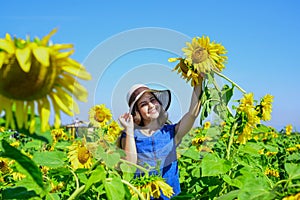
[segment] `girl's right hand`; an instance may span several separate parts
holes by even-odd
[[[124,127],[125,131],[128,130],[133,130],[134,126],[133,117],[131,114],[127,113],[124,114],[119,117],[119,120],[122,126]]]

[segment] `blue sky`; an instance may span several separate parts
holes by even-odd
[[[80,118],[87,117],[89,107],[95,104],[105,103],[113,112],[115,119],[121,113],[127,110],[125,98],[129,85],[135,82],[142,82],[152,84],[158,87],[170,88],[175,97],[169,112],[170,118],[176,121],[186,109],[191,89],[175,72],[169,73],[175,64],[166,62],[169,57],[182,56],[180,50],[192,37],[206,35],[217,42],[223,44],[228,51],[228,62],[223,73],[237,83],[248,92],[253,92],[255,99],[259,99],[268,93],[274,96],[272,121],[265,123],[280,129],[290,123],[299,130],[300,126],[299,85],[299,75],[300,68],[298,60],[300,53],[300,31],[299,14],[300,2],[296,0],[258,0],[246,1],[230,0],[224,1],[218,0],[202,1],[107,1],[62,1],[54,0],[46,2],[29,0],[25,1],[2,1],[0,17],[1,21],[0,32],[0,38],[7,32],[18,37],[24,37],[28,35],[42,37],[48,33],[54,28],[58,28],[58,32],[51,38],[54,43],[72,43],[76,47],[72,58],[84,64],[93,76],[93,81],[81,83],[89,89],[90,96],[87,104],[80,103],[81,111]],[[64,123],[72,123],[72,118],[64,116]],[[236,90],[234,98],[239,98],[241,94]]]

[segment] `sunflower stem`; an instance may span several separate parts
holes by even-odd
[[[233,141],[234,135],[237,125],[237,123],[235,123],[232,128],[231,131],[231,135],[230,136],[228,145],[227,149],[227,153],[226,157],[228,161],[230,158],[230,154],[231,148]]]
[[[70,171],[73,175],[75,178],[76,186],[76,190],[80,189],[79,188],[79,182],[78,178],[74,172],[74,171],[70,169]]]
[[[143,196],[137,188],[127,181],[122,179],[121,178],[121,182],[130,187],[133,191],[137,193],[141,200],[145,200],[144,196]],[[105,180],[110,181],[112,180],[112,178],[108,178]]]
[[[145,173],[145,177],[146,175],[148,178],[149,174],[148,170],[136,164],[121,158],[120,161],[127,164],[131,165],[139,169]]]
[[[245,90],[240,87],[240,86],[230,79],[223,74],[219,72],[218,72],[215,70],[212,71],[217,74],[219,76],[223,78],[231,83],[238,89],[243,93],[245,94],[247,92]]]
[[[68,199],[69,200],[77,199],[75,198],[85,189],[85,185],[82,185],[82,186],[76,189]]]

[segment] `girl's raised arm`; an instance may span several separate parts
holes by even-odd
[[[200,75],[199,80],[199,84],[194,86],[190,104],[190,107],[187,113],[184,115],[176,126],[175,129],[175,134],[176,132],[175,139],[176,145],[180,143],[185,134],[186,134],[190,131],[193,126],[195,121],[199,114],[201,106],[200,96],[202,92],[202,85],[203,79]]]

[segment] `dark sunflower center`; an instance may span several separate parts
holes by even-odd
[[[105,120],[105,116],[102,112],[98,111],[98,113],[97,111],[94,117],[95,120],[100,123],[104,121]]]
[[[12,57],[7,64],[4,64],[0,70],[0,94],[1,94],[8,98],[19,100],[28,100],[26,101],[36,100],[44,97],[51,92],[57,75],[57,71],[56,67],[52,64],[47,67],[42,66],[35,58],[32,58],[30,71],[26,73],[21,69],[17,60],[15,57]]]
[[[90,156],[90,154],[87,148],[85,147],[80,147],[78,150],[78,159],[81,164],[85,164],[88,160]]]
[[[193,62],[193,63],[197,64],[202,62],[208,58],[208,55],[207,50],[201,47],[197,47],[199,48],[196,48],[193,52],[191,57]]]

